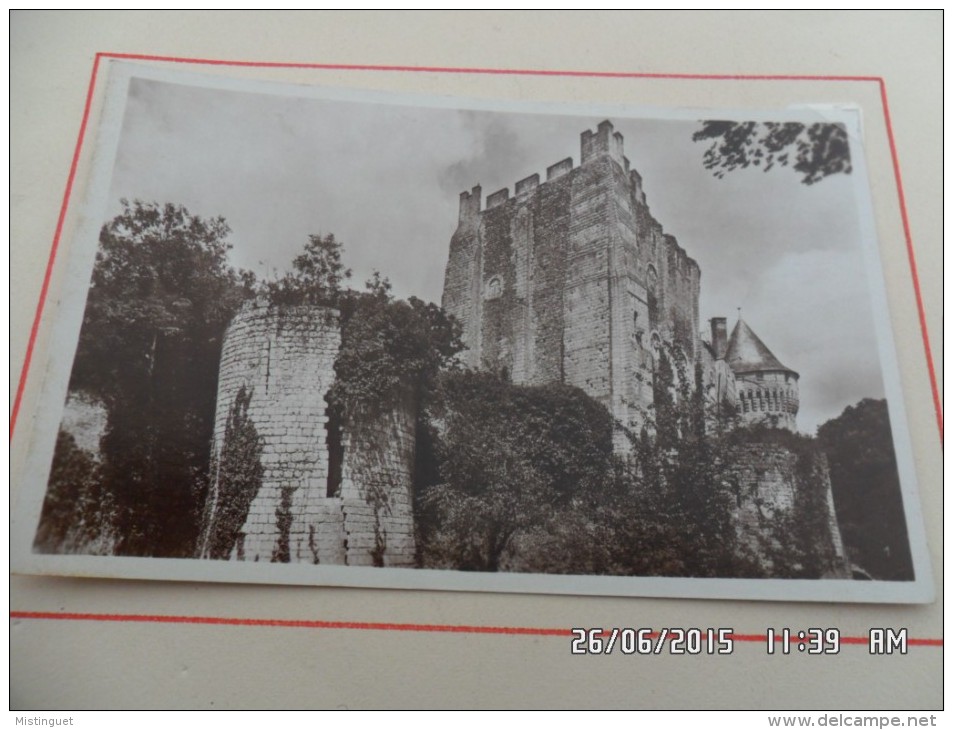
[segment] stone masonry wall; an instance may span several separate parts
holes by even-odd
[[[413,415],[403,412],[385,413],[351,428],[343,426],[344,463],[340,491],[329,486],[328,417],[326,396],[334,381],[334,365],[341,343],[337,310],[312,306],[270,306],[260,301],[246,303],[226,332],[221,359],[213,449],[213,457],[220,453],[229,411],[242,387],[251,395],[247,413],[262,442],[263,482],[251,505],[231,557],[238,560],[370,565],[408,565],[414,561],[413,527],[410,509],[414,442]],[[208,525],[213,523],[223,497],[213,482],[208,500]],[[378,543],[376,535],[386,535],[387,544],[374,561],[373,552]],[[378,508],[370,496],[387,507]],[[203,557],[207,557],[207,545],[202,546]]]
[[[760,443],[737,446],[725,457],[730,465],[729,478],[736,493],[735,527],[738,537],[771,570],[770,562],[765,553],[765,540],[777,539],[771,532],[772,520],[782,512],[793,513],[800,500],[809,498],[804,490],[817,489],[823,492],[819,496],[827,526],[827,545],[822,547],[834,555],[831,565],[823,566],[824,577],[849,577],[846,555],[835,515],[827,461],[820,451],[811,456],[810,477],[802,480],[798,475],[798,454],[782,445]]]
[[[563,382],[578,386],[605,405],[619,422],[638,432],[652,407],[652,375],[659,342],[677,344],[691,363],[697,354],[698,301],[700,273],[697,265],[650,214],[640,177],[624,155],[622,136],[606,121],[595,130],[582,133],[580,165],[574,168],[570,158],[547,168],[545,182],[537,174],[516,182],[514,196],[505,188],[488,196],[483,210],[479,186],[461,194],[459,226],[451,241],[442,305],[463,324],[464,362],[471,367],[497,372],[506,371],[514,382],[524,384]],[[625,449],[628,441],[618,433],[618,447]]]
[[[263,442],[261,460],[264,472],[260,490],[252,502],[234,556],[251,561],[271,561],[279,553],[279,513],[292,515],[287,537],[291,560],[314,559],[310,546],[315,543],[310,528],[329,519],[320,500],[327,494],[326,395],[334,379],[333,364],[341,343],[336,311],[311,307],[272,307],[258,301],[246,304],[232,322],[226,334],[221,357],[213,449],[215,458],[220,452],[229,410],[242,386],[251,394],[248,415]],[[214,482],[210,494],[211,505],[210,516],[214,518],[219,495]]]
[[[412,491],[415,457],[415,420],[413,405],[407,400],[402,406],[382,414],[370,413],[352,418],[344,431],[344,458],[341,493],[344,507],[344,529],[347,542],[347,563],[351,565],[412,566],[415,561],[415,540],[413,514]]]
[[[442,307],[456,318],[462,327],[462,338],[468,348],[462,354],[463,362],[470,367],[480,366],[481,322],[481,310],[483,287],[482,247],[480,243],[480,207],[482,202],[480,186],[475,186],[472,191],[461,193],[458,228],[451,238],[448,264],[446,268]]]

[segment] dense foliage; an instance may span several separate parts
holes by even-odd
[[[391,296],[389,282],[378,275],[367,283],[367,292],[348,291],[339,298],[341,329],[341,347],[334,365],[336,378],[328,397],[329,403],[340,411],[344,419],[354,418],[359,414],[389,409],[399,403],[410,402],[424,408],[434,390],[438,373],[453,367],[454,357],[462,348],[459,325],[438,306],[413,297],[405,301]]]
[[[864,399],[818,429],[818,440],[829,460],[833,494],[843,538],[853,562],[876,579],[891,580],[912,580],[914,576],[887,404],[885,400]]]
[[[252,276],[232,270],[227,261],[229,229],[223,219],[201,219],[179,206],[123,202],[124,212],[103,226],[70,386],[92,394],[107,406],[108,424],[100,445],[102,463],[98,477],[113,512],[117,554],[189,557],[194,552],[207,479],[220,347],[225,326],[252,285]],[[56,461],[68,453],[58,449]]]
[[[425,566],[488,571],[519,568],[519,564],[503,564],[513,540],[533,529],[551,527],[557,518],[596,497],[603,488],[606,475],[612,473],[612,421],[606,409],[576,388],[559,385],[537,387],[515,386],[492,374],[463,372],[443,378],[439,399],[428,415],[439,427],[428,432],[431,442],[426,450],[434,461],[424,473],[430,482],[418,484],[415,512],[422,545],[422,562]]]
[[[80,552],[92,554],[110,554],[115,540],[113,521],[115,517],[115,503],[102,481],[99,463],[87,452],[79,448],[70,434],[60,430],[57,439],[53,463],[35,542],[36,549],[41,552]]]
[[[207,527],[202,532],[207,535],[204,551],[207,556],[214,559],[228,559],[234,549],[238,535],[247,518],[250,506],[262,485],[263,469],[261,462],[262,443],[254,424],[247,414],[253,392],[241,387],[229,412],[219,456],[212,467],[212,497],[208,505]]]
[[[710,424],[703,408],[701,375],[677,349],[663,346],[658,355],[655,382],[655,407],[640,434],[627,434],[632,448],[628,458],[613,454],[613,433],[620,429],[603,406],[578,389],[557,385],[538,387],[517,386],[491,374],[464,372],[446,376],[428,416],[430,427],[419,442],[416,516],[422,566],[467,570],[696,577],[821,577],[839,570],[829,532],[825,477],[813,439],[766,426],[739,428],[733,410],[724,411],[725,424]],[[761,510],[758,495],[741,493],[736,460],[751,452],[760,453],[779,448],[794,460],[792,507]],[[758,529],[742,528],[737,517],[742,503],[756,505],[761,518]]]
[[[343,245],[332,236],[311,235],[303,252],[293,259],[292,269],[274,281],[263,282],[258,293],[272,305],[320,305],[339,310],[342,342],[335,364],[336,379],[328,398],[330,408],[342,418],[350,418],[363,411],[389,408],[409,397],[416,403],[423,403],[433,388],[438,371],[452,366],[454,356],[462,349],[459,326],[437,306],[412,297],[405,301],[396,299],[391,293],[391,283],[377,272],[365,284],[365,293],[343,287],[352,274],[342,263]]]

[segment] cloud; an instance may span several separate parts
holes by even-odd
[[[114,215],[121,197],[185,204],[196,215],[225,217],[233,229],[234,263],[263,273],[287,268],[311,233],[333,234],[345,244],[344,256],[358,286],[376,269],[391,279],[399,296],[415,295],[439,303],[450,238],[456,226],[459,193],[481,183],[485,195],[523,179],[569,156],[579,165],[579,134],[596,127],[602,118],[427,108],[224,91],[135,79],[131,81],[112,190]],[[615,128],[625,136],[625,153],[642,175],[652,212],[698,263],[702,271],[701,318],[732,316],[741,305],[746,319],[785,364],[802,373],[802,424],[807,430],[861,397],[883,394],[861,257],[852,178],[840,174],[807,187],[789,170],[738,170],[717,181],[702,165],[704,145],[691,142],[697,121],[616,119]]]

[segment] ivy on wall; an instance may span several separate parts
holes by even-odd
[[[208,531],[207,556],[214,559],[228,559],[238,539],[240,531],[247,518],[250,506],[262,485],[263,469],[261,462],[262,442],[248,411],[253,392],[242,386],[230,408],[221,450],[214,468],[215,478],[215,508]]]

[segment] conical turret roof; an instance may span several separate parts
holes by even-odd
[[[725,360],[735,373],[747,373],[761,371],[779,371],[788,372],[797,376],[796,372],[783,365],[763,342],[740,317],[730,336],[725,356]]]

